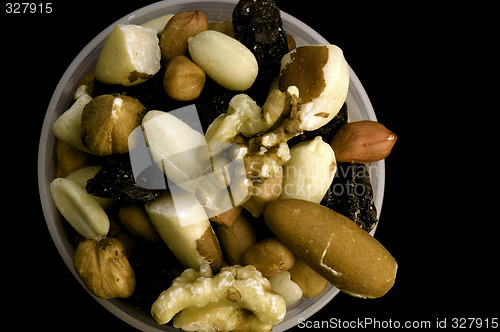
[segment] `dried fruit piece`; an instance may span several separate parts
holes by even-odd
[[[273,0],[240,0],[233,10],[233,22],[235,37],[243,44],[252,51],[256,58],[259,66],[259,80],[263,82],[272,80],[278,74],[280,65],[281,58],[288,52],[288,41],[283,26],[279,8]]]
[[[160,183],[156,183],[159,179],[155,177],[148,177],[146,171],[140,174],[135,179],[130,160],[129,154],[110,157],[99,172],[91,179],[87,183],[86,188],[89,193],[95,196],[109,198],[116,198],[128,202],[149,201],[159,196],[163,190],[159,189],[145,189],[148,188],[165,188],[165,182]],[[152,167],[156,167],[154,164]]]
[[[373,192],[368,171],[367,166],[363,164],[343,163],[338,162],[336,175],[329,189],[320,204],[325,206],[347,217],[353,221],[366,231],[370,232],[378,221],[376,207],[373,198]]]

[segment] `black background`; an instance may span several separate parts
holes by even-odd
[[[362,83],[372,103],[379,121],[399,135],[391,155],[386,160],[386,187],[381,218],[376,237],[393,255],[399,263],[396,285],[381,299],[363,300],[340,294],[310,320],[374,318],[381,320],[428,320],[435,326],[436,319],[460,317],[498,318],[497,254],[499,250],[496,244],[498,222],[492,201],[497,195],[491,180],[496,177],[494,167],[480,158],[471,158],[476,140],[468,140],[467,124],[459,124],[455,120],[473,111],[466,104],[450,106],[449,99],[463,99],[462,90],[449,94],[448,81],[455,81],[456,54],[442,53],[449,47],[454,47],[461,31],[450,22],[443,26],[440,22],[443,16],[453,16],[449,7],[441,13],[431,6],[407,2],[311,1],[276,1],[281,9],[305,22],[332,43],[341,47],[348,62]],[[8,311],[3,321],[36,329],[112,331],[135,330],[96,303],[73,277],[58,254],[45,224],[39,200],[37,180],[37,151],[42,122],[53,91],[64,72],[74,58],[94,36],[123,16],[151,2],[145,1],[87,1],[52,1],[52,14],[7,14],[2,6],[0,37],[3,45],[1,52],[3,87],[2,110],[3,186],[7,200],[2,206],[3,261],[2,266],[4,302]]]

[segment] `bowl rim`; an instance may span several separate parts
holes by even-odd
[[[52,125],[59,114],[55,111],[60,108],[63,102],[61,98],[65,87],[72,79],[75,71],[96,48],[103,43],[116,24],[126,24],[135,21],[138,17],[143,18],[161,9],[187,5],[192,6],[199,4],[235,5],[239,0],[164,0],[140,8],[114,22],[92,39],[78,54],[68,67],[57,84],[46,111],[40,136],[37,167],[39,191],[43,214],[52,239],[58,251],[66,265],[76,279],[93,298],[114,315],[134,327],[143,331],[178,330],[167,325],[160,325],[152,326],[132,315],[134,310],[125,303],[116,299],[106,300],[95,296],[87,290],[74,267],[73,262],[74,251],[73,246],[67,238],[60,236],[62,227],[55,222],[54,216],[58,214],[50,194],[50,182],[55,176],[53,172],[55,160],[46,158],[48,146],[55,145],[56,139],[52,132]],[[339,292],[337,288],[330,285],[308,308],[300,311],[300,317],[295,316],[275,326],[272,331],[282,331],[290,328],[298,324],[299,320],[308,318],[320,310],[333,299]],[[369,98],[360,81],[349,65],[350,84],[349,91],[356,91],[357,95],[353,97],[356,104],[363,106],[369,120],[377,121],[374,110]],[[286,31],[293,35],[293,30],[299,30],[312,38],[320,45],[326,45],[330,44],[327,40],[309,26],[293,16],[281,11],[282,20]],[[383,160],[376,163],[377,179],[376,185],[372,182],[374,189],[374,201],[377,208],[377,215],[380,219],[384,192],[385,180],[385,162]],[[373,237],[378,223],[370,233]],[[154,17],[158,17],[162,15],[156,15],[146,19],[143,23]]]

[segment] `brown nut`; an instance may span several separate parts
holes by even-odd
[[[235,38],[234,30],[233,26],[232,21],[224,21],[220,22],[209,22],[208,25],[208,29],[210,30],[214,30],[225,34],[233,38]]]
[[[136,99],[132,97],[118,94],[109,94],[99,96],[91,100],[83,109],[81,120],[81,135],[83,144],[95,155],[100,155],[123,154],[129,151],[128,138],[131,132],[139,126],[146,112],[145,107]]]
[[[114,238],[106,238],[100,241],[92,240],[87,239],[79,243],[74,255],[74,266],[87,288],[96,296],[107,299],[117,297],[125,298],[130,296],[134,292],[136,283],[134,272],[125,254],[125,249],[120,241]]]
[[[295,39],[293,36],[287,33],[287,35],[286,33],[288,47],[289,51],[290,51],[296,48],[297,47]]]
[[[152,224],[150,219],[145,209],[142,205],[136,204],[130,204],[121,206],[118,212],[118,216],[120,221],[127,231],[134,236],[141,238],[150,242],[157,242],[160,240],[160,236]]]
[[[292,250],[298,258],[304,260],[307,264],[331,283],[345,293],[362,298],[374,298],[382,296],[391,289],[395,281],[397,270],[397,262],[384,246],[350,219],[328,208],[316,203],[297,199],[279,199],[268,204],[263,214],[265,222],[269,228],[282,243]]]
[[[165,91],[168,96],[179,101],[189,101],[198,98],[202,91],[205,83],[206,77],[205,72],[188,58],[183,55],[179,55],[170,60],[167,64],[163,82]]]
[[[59,140],[56,147],[57,165],[57,177],[65,177],[70,174],[77,170],[89,165],[90,155],[82,151],[75,148],[61,140]]]
[[[256,182],[253,186],[253,190],[251,198],[242,205],[248,211],[255,217],[259,217],[262,213],[266,205],[270,202],[275,200],[279,198],[282,190],[283,176],[283,171],[281,166],[278,171],[269,178],[265,179],[261,182]]]
[[[193,37],[197,34],[208,29],[208,23],[205,16],[201,10],[186,10],[178,13],[172,17],[166,25],[161,35],[160,44],[162,59],[168,61],[178,55],[186,55],[188,52],[188,44],[187,42],[188,38]]]
[[[321,294],[325,289],[328,284],[327,280],[315,271],[306,263],[303,260],[296,258],[295,263],[288,271],[290,273],[292,281],[293,281],[301,288],[302,292],[302,296],[306,298],[312,298]]]
[[[243,261],[244,265],[251,265],[255,266],[257,270],[261,272],[264,277],[270,277],[282,271],[286,271],[294,265],[295,260],[295,256],[285,245],[275,238],[269,238],[258,242],[246,250],[243,256]]]
[[[240,215],[242,211],[242,206],[237,206],[239,207],[234,207],[218,215],[211,217],[210,220],[218,224],[223,225],[228,227],[232,227],[235,222]]]
[[[88,72],[84,77],[83,77],[78,86],[73,97],[76,100],[84,94],[86,94],[92,97],[94,96],[95,71],[95,70]]]
[[[247,249],[256,243],[256,234],[251,224],[243,214],[240,214],[232,226],[215,225],[215,230],[217,237],[224,252],[224,255],[227,261],[231,265],[243,265],[243,255]]]
[[[396,134],[389,130],[381,123],[374,121],[360,121],[346,124],[340,128],[331,141],[331,145],[335,153],[336,159],[339,162],[364,163],[376,162],[385,158],[389,155],[397,139]]]

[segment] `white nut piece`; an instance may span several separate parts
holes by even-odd
[[[189,307],[184,309],[175,316],[173,320],[173,326],[184,331],[216,331],[220,332],[239,331],[251,331],[268,332],[272,331],[273,325],[262,322],[251,312],[242,308],[230,306],[226,306],[220,303],[213,302],[203,307]]]
[[[156,110],[152,110],[145,115],[142,121],[142,129],[146,143],[153,158],[157,164],[168,177],[171,181],[180,186],[203,175],[204,171],[211,165],[207,144],[203,135],[177,117],[169,113]],[[184,187],[185,191],[190,189]],[[131,145],[129,136],[129,146]]]
[[[207,142],[231,142],[237,135],[241,133],[246,137],[250,137],[268,130],[270,126],[264,118],[264,115],[261,109],[252,98],[245,94],[238,94],[231,99],[229,103],[227,112],[218,116],[209,127],[205,135]]]
[[[236,91],[242,91],[251,87],[257,77],[258,71],[258,64],[256,59],[252,52],[245,46],[237,40],[217,31],[211,30],[206,30],[188,39],[188,44],[189,52],[193,61],[204,70],[207,75],[220,85],[228,89]]]
[[[173,14],[168,14],[151,20],[141,25],[142,27],[154,29],[156,32],[158,36],[160,36],[169,20],[175,15]]]
[[[184,331],[231,331],[239,325],[240,321],[244,320],[247,312],[243,309],[230,306],[222,306],[218,303],[214,302],[202,307],[189,307],[184,309],[175,316],[172,325]]]
[[[160,70],[160,65],[161,56],[159,42],[156,30],[140,26],[129,24],[118,24],[112,31],[106,40],[97,61],[95,74],[98,81],[108,84],[121,84],[125,86],[130,86],[138,84],[150,78]]]
[[[88,94],[82,94],[71,107],[60,116],[58,118],[53,124],[52,129],[55,136],[66,143],[84,152],[90,153],[90,150],[84,146],[81,137],[81,120],[83,109],[92,99]]]
[[[88,166],[75,171],[74,171],[65,178],[76,182],[85,188],[87,183],[89,179],[91,179],[101,170],[102,166],[94,165],[96,166]],[[114,198],[106,198],[94,196],[92,195],[96,200],[104,209],[108,209],[118,201]]]
[[[267,278],[270,280],[272,288],[275,292],[279,294],[283,297],[285,301],[287,306],[293,305],[294,304],[301,299],[302,295],[302,290],[295,282],[291,280],[291,274],[287,271],[282,271],[277,274]]]
[[[218,270],[222,263],[222,253],[216,236],[211,226],[204,208],[200,205],[195,196],[191,193],[183,191],[177,191],[172,193],[166,192],[154,200],[150,201],[145,204],[146,211],[153,225],[158,232],[165,243],[183,265],[187,267],[197,269],[206,264],[210,264],[214,270]]]
[[[282,321],[286,313],[286,304],[284,299],[272,290],[270,282],[257,271],[254,266],[240,266],[236,265],[222,268],[218,274],[209,279],[204,273],[190,269],[186,270],[177,278],[173,281],[172,286],[161,294],[152,306],[151,312],[154,319],[161,324],[169,322],[177,313],[186,308],[193,307],[203,307],[211,303],[216,302],[222,305],[251,310],[263,323],[275,325]]]
[[[56,178],[51,182],[50,187],[52,197],[57,208],[64,217],[73,227],[81,235],[88,239],[93,239],[98,241],[106,237],[110,224],[107,214],[92,195],[88,194],[84,187],[74,181],[64,178]]]
[[[283,178],[282,191],[280,199],[288,199],[293,198],[307,200],[318,204],[322,199],[330,186],[336,172],[336,161],[334,152],[330,145],[324,142],[319,135],[313,140],[300,143],[294,146],[290,150],[291,158],[283,169]]]
[[[301,128],[305,131],[309,131],[316,130],[330,121],[338,112],[341,108],[347,96],[349,84],[349,68],[347,63],[340,48],[334,45],[321,46],[317,45],[310,45],[296,48],[284,56],[281,61],[280,82],[280,88],[283,92],[290,86],[297,86],[299,91],[302,104],[300,112]]]

